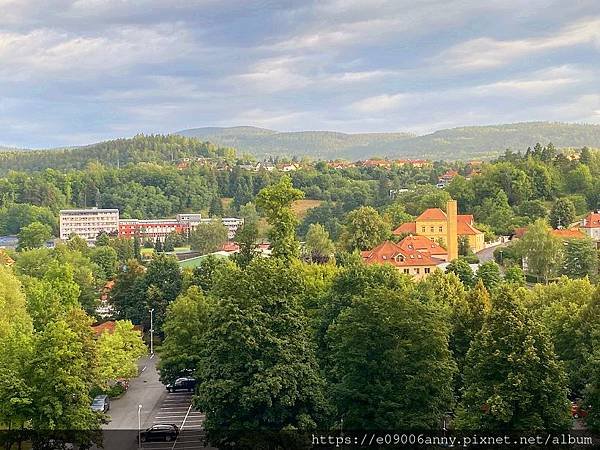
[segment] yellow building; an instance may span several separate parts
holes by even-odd
[[[430,208],[426,210],[412,222],[403,224],[394,231],[394,235],[410,234],[424,236],[434,241],[441,243],[448,251],[448,259],[451,260],[457,258],[458,239],[462,237],[467,238],[471,249],[475,253],[485,248],[484,233],[474,227],[474,219],[472,215],[458,215],[456,201],[452,200],[447,203],[448,214],[439,208]]]

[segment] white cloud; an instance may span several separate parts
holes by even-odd
[[[0,33],[0,59],[12,62],[0,68],[0,74],[14,78],[44,77],[60,75],[79,78],[84,74],[111,74],[112,71],[147,63],[163,63],[182,56],[193,48],[186,32],[173,25],[162,25],[154,27],[120,27],[108,30],[102,36],[90,36],[74,35],[49,29],[39,29],[26,33]]]
[[[547,36],[513,40],[498,40],[487,37],[473,39],[450,48],[439,55],[434,62],[441,65],[441,69],[445,70],[449,68],[456,69],[473,70],[488,69],[507,65],[517,59],[538,53],[585,44],[593,44],[600,47],[600,17],[595,17],[582,20],[564,27],[557,31],[551,31]]]

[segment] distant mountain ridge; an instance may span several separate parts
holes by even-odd
[[[494,157],[509,148],[515,151],[524,150],[538,142],[545,144],[551,142],[558,148],[587,146],[600,148],[600,125],[544,122],[524,122],[522,123],[463,127],[440,130],[433,133],[419,136],[411,133],[364,133],[350,134],[327,131],[282,132],[266,129],[246,126],[223,128],[216,127],[198,128],[179,131],[174,134],[206,140],[221,146],[235,147],[238,151],[252,154],[258,157],[273,156],[307,156],[317,159],[333,159],[337,158],[362,159],[374,156],[387,157],[406,157],[450,160]]]

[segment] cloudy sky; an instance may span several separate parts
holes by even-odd
[[[455,126],[540,120],[600,123],[600,2],[596,0],[233,0],[0,0],[0,144],[27,147],[43,147],[81,144],[139,133],[170,132],[192,127],[251,125],[281,130],[404,131],[423,133]]]

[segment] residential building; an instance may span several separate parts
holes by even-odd
[[[200,224],[209,223],[216,219],[210,218],[202,218],[200,214],[178,214],[175,219],[142,219],[144,220],[133,219],[121,220],[119,224],[119,237],[132,238],[136,236],[142,240],[155,242],[158,240],[164,242],[167,236],[173,233],[188,235]],[[237,230],[243,223],[243,219],[227,217],[221,219],[223,224],[228,230],[228,239],[233,239]]]
[[[60,228],[60,240],[67,240],[73,234],[81,237],[89,244],[94,244],[97,236],[102,232],[110,234],[119,232],[119,213],[118,209],[105,209],[93,208],[86,209],[61,210],[59,214]]]
[[[0,236],[0,249],[10,249],[15,250],[18,245],[19,240],[17,236],[11,235],[7,235],[9,236]]]
[[[582,239],[586,237],[586,234],[579,228],[562,228],[560,229],[553,229],[552,233],[555,237],[563,239]],[[527,230],[527,227],[519,227],[515,229],[513,234],[513,238],[520,239],[523,237]]]
[[[397,229],[393,231],[393,235],[400,235],[405,234],[423,236],[435,242],[439,243],[448,250],[449,260],[457,258],[458,238],[468,238],[469,246],[473,252],[477,252],[485,248],[485,236],[483,232],[474,227],[474,219],[472,215],[458,215],[456,212],[456,201],[452,200],[447,203],[448,214],[439,208],[430,208],[426,210],[412,222],[402,224]],[[453,251],[456,247],[456,253]]]
[[[455,177],[459,175],[457,171],[451,170],[449,170],[446,172],[438,178],[438,182],[436,186],[439,188],[443,188],[447,186],[453,179]]]
[[[600,210],[595,212],[591,212],[582,220],[580,229],[587,235],[596,242],[600,243]]]
[[[427,252],[421,252],[413,248],[411,250],[409,242],[403,246],[389,241],[384,241],[372,250],[362,251],[361,255],[365,264],[391,264],[403,273],[411,276],[416,279],[420,279],[427,276],[434,271],[437,266],[443,262],[441,259],[437,259]]]

